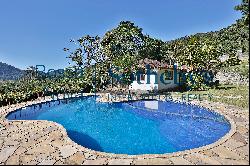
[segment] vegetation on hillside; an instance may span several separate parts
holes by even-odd
[[[151,37],[142,33],[142,29],[137,26],[133,23],[129,21],[123,21],[115,28],[107,32],[103,37],[86,35],[76,40],[69,41],[75,44],[76,49],[72,50],[64,48],[67,53],[72,65],[66,69],[62,76],[51,77],[42,75],[37,76],[34,67],[27,71],[23,79],[16,81],[10,81],[0,84],[0,106],[34,99],[40,96],[62,93],[88,92],[102,89],[113,81],[110,77],[109,72],[111,69],[114,74],[122,76],[121,82],[128,85],[131,81],[131,73],[136,69],[139,60],[145,58],[155,59],[161,61],[173,64],[174,63],[190,66],[195,69],[188,73],[196,76],[195,80],[189,88],[189,90],[203,90],[207,89],[203,79],[196,73],[202,70],[213,71],[215,74],[219,69],[236,65],[240,62],[236,54],[239,49],[244,53],[249,53],[249,27],[248,23],[249,19],[249,15],[248,0],[243,0],[242,4],[236,7],[236,10],[240,10],[244,16],[234,24],[217,32],[200,33],[193,35],[166,42]],[[221,60],[222,55],[227,55],[225,60]]]
[[[24,73],[25,72],[21,70],[5,63],[0,62],[0,81],[9,80],[15,80],[21,77]]]

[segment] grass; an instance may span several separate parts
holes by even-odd
[[[198,91],[180,92],[175,92],[174,91],[173,96],[179,96],[183,95],[188,96],[186,95],[191,94],[198,95],[199,94],[205,97],[204,99],[210,100],[214,102],[218,102],[236,106],[241,108],[248,109],[249,107],[249,87],[244,85],[221,85],[216,88],[207,90],[208,91]]]
[[[242,62],[238,65],[227,67],[223,68],[222,70],[226,72],[232,72],[237,73],[245,77],[249,78],[249,62],[247,61],[240,61]]]
[[[221,85],[216,88],[210,89],[206,91],[199,91],[179,92],[173,93],[173,95],[175,95],[179,96],[183,95],[187,96],[187,94],[194,94],[198,95],[198,94],[206,96],[205,94],[208,94],[206,98],[206,99],[210,100],[214,102],[218,102],[236,106],[241,108],[248,109],[249,109],[249,86],[243,85]],[[241,61],[242,62],[238,65],[223,68],[222,71],[226,72],[230,72],[237,73],[246,78],[249,78],[249,62],[249,60]]]

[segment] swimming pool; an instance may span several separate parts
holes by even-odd
[[[7,115],[7,119],[12,120],[47,120],[56,122],[64,126],[70,138],[75,142],[87,148],[98,151],[111,153],[136,155],[141,154],[161,154],[175,152],[199,147],[210,144],[216,141],[226,134],[230,129],[230,123],[222,116],[209,110],[197,106],[180,103],[151,100],[147,100],[113,103],[103,103],[97,102],[93,96],[91,97],[86,97],[60,100],[38,104],[19,109]]]

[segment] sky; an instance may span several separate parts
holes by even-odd
[[[138,26],[143,29],[143,33],[166,41],[197,33],[219,30],[230,25],[241,17],[241,13],[233,9],[236,5],[240,4],[241,0],[146,0],[53,0],[0,0],[0,61],[12,65],[21,69],[26,69],[28,66],[45,65],[46,69],[60,69],[69,66],[68,62],[67,55],[62,48],[71,46],[70,39],[77,39],[87,34],[103,36],[107,30],[110,30],[116,27],[120,21],[132,21]]]

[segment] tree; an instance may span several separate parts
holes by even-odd
[[[75,41],[74,40],[70,40],[70,42],[72,42],[76,44],[77,48],[73,51],[71,52],[69,48],[64,48],[64,51],[69,52],[69,54],[68,58],[69,58],[76,64],[72,67],[68,69],[68,75],[73,69],[74,76],[78,77],[82,77],[81,79],[88,85],[93,87],[95,86],[99,87],[101,85],[97,85],[95,84],[101,81],[95,81],[102,78],[102,80],[107,80],[107,79],[100,76],[98,74],[102,73],[99,70],[104,71],[104,76],[107,76],[107,68],[104,68],[105,65],[103,63],[105,62],[106,58],[103,53],[101,47],[101,38],[98,36],[92,37],[89,35],[87,35],[82,37]],[[93,75],[95,72],[97,75]],[[95,67],[98,66],[98,68]],[[99,72],[96,71],[98,70]],[[103,83],[102,81],[100,82]]]
[[[75,43],[77,47],[72,53],[69,48],[64,48],[64,52],[65,51],[70,52],[69,58],[74,62],[75,62],[77,68],[85,68],[90,66],[94,63],[99,63],[103,61],[104,59],[103,55],[100,50],[100,37],[98,36],[92,37],[88,35],[87,35],[78,39],[77,41],[71,40],[69,41]]]
[[[144,44],[144,37],[142,31],[142,29],[137,26],[135,26],[133,22],[127,21],[123,21],[119,23],[118,27],[115,28],[105,34],[101,42],[103,54],[105,54],[107,58],[106,62],[110,68],[116,66],[114,67],[119,67],[120,74],[122,74],[126,75],[125,83],[129,83],[130,81],[129,76],[133,71],[138,61],[142,56],[141,54],[142,52],[142,48]]]
[[[240,11],[242,12],[243,16],[243,18],[242,18],[244,21],[245,25],[248,25],[249,23],[249,0],[242,0],[242,3],[239,5],[235,6],[235,10]]]
[[[149,37],[151,36],[146,35],[145,37],[144,35],[144,43],[143,48],[141,54],[143,55],[140,57],[145,58],[147,58],[157,60],[162,60],[162,58],[166,55],[166,51],[165,42],[162,42],[164,41],[157,39]],[[171,57],[165,57],[167,59]]]
[[[105,34],[101,42],[104,50],[103,50],[105,54],[106,55],[111,59],[115,58],[119,58],[121,56],[127,55],[136,56],[140,55],[140,52],[143,45],[143,41],[144,37],[142,31],[142,29],[137,26],[135,26],[133,22],[127,21],[122,21],[118,26],[118,27],[113,29]]]

